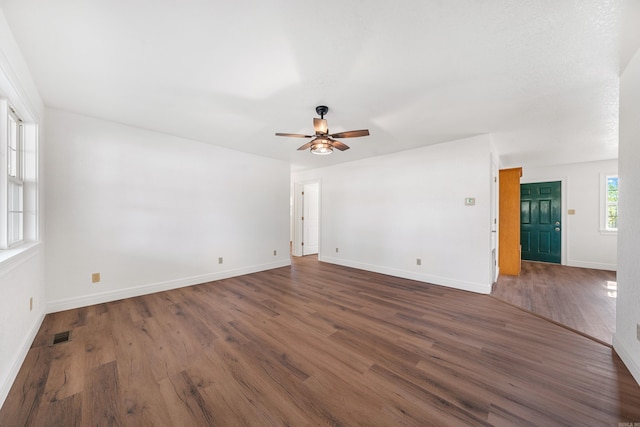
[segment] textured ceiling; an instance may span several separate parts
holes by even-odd
[[[621,6],[619,1],[588,0],[522,1],[328,0],[324,1],[260,0],[213,1],[209,0],[106,0],[0,0],[0,5],[47,106],[136,126],[291,162],[294,169],[317,167],[491,132],[505,166],[542,165],[617,158],[618,88],[619,83]],[[323,157],[295,150],[304,140],[274,136],[275,132],[310,133],[318,104],[330,106],[327,118],[330,132],[369,128],[370,137],[344,140],[352,149]]]

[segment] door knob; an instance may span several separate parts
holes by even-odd
[[[557,220],[555,223],[556,226],[559,226],[560,224],[559,220],[558,222]]]
[[[555,227],[555,231],[558,232],[560,231],[560,228],[559,227]]]

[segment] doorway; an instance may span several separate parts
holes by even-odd
[[[521,231],[521,260],[545,262],[559,264],[561,263],[561,232],[562,228],[561,217],[561,181],[521,184]]]
[[[302,256],[309,255],[318,254],[319,240],[319,183],[315,183],[305,184],[303,188],[302,197],[303,214],[302,221]]]
[[[321,186],[319,180],[294,183],[292,226],[293,235],[292,256],[302,256],[318,254],[320,249],[320,238]]]

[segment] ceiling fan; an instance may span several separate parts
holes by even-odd
[[[349,138],[366,136],[370,135],[368,130],[360,130],[348,131],[330,134],[327,125],[327,121],[323,118],[329,109],[327,106],[316,106],[316,112],[320,115],[320,119],[316,118],[313,119],[315,134],[311,135],[284,133],[276,133],[275,136],[281,136],[303,138],[313,138],[312,140],[298,148],[298,150],[305,150],[309,148],[312,153],[320,155],[324,155],[332,153],[334,148],[343,151],[350,149],[347,145],[333,138]]]

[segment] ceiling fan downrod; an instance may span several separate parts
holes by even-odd
[[[317,114],[321,116],[321,119],[324,119],[324,115],[327,114],[327,113],[329,109],[327,106],[321,105],[319,106],[317,106],[316,109]]]

